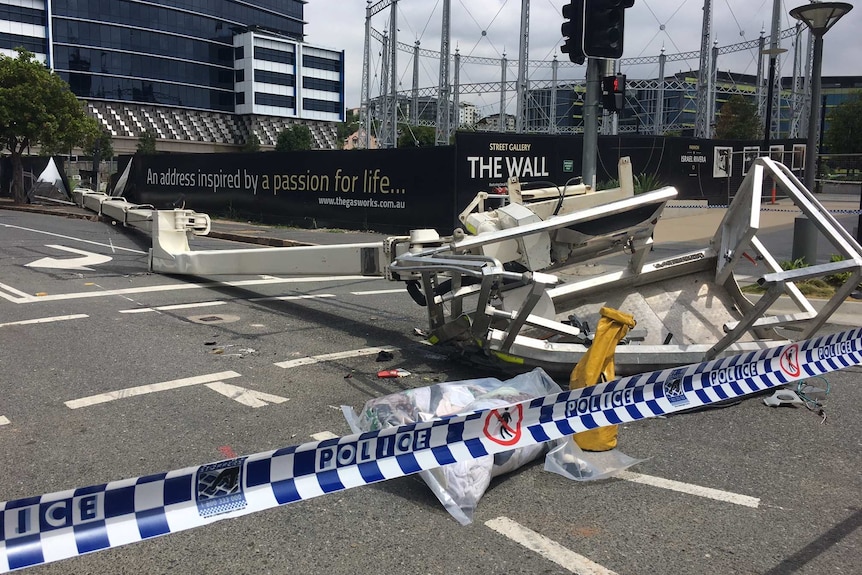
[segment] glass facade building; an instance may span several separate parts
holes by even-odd
[[[74,93],[83,100],[175,107],[231,114],[257,114],[289,118],[340,121],[344,120],[344,52],[304,44],[303,0],[0,0],[0,52],[11,56],[19,45],[39,56],[70,85]]]

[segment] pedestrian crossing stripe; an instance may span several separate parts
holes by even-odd
[[[319,496],[567,436],[590,429],[640,420],[729,400],[862,363],[862,328],[678,368],[644,373],[593,386],[527,400],[508,406],[509,417],[503,418],[504,408],[481,410],[467,414],[308,443],[185,469],[0,503],[0,573],[38,565],[177,532]]]

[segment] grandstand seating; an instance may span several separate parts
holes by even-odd
[[[314,149],[340,149],[340,143],[337,136],[337,123],[267,116],[239,115],[160,106],[153,106],[102,101],[86,101],[86,112],[93,117],[115,137],[138,138],[147,130],[155,134],[157,139],[223,144],[242,146],[252,134],[256,135],[262,147],[267,148],[276,146],[278,134],[287,127],[297,124],[307,125],[311,131]]]

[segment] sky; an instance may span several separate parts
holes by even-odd
[[[623,58],[658,56],[663,47],[667,55],[700,51],[703,0],[635,0],[634,6],[627,10]],[[519,48],[521,0],[450,0],[451,52],[485,58],[517,60]],[[366,0],[309,0],[305,7],[306,41],[312,44],[345,51],[346,103],[348,108],[360,107]],[[713,39],[720,48],[758,39],[762,28],[768,36],[772,26],[773,0],[713,0]],[[555,55],[561,62],[558,79],[583,80],[585,67],[572,65],[559,50],[563,40],[560,30],[562,0],[530,0],[529,61],[551,61]],[[848,0],[855,7],[824,36],[823,75],[862,75],[862,1]],[[398,41],[409,46],[419,39],[421,48],[439,52],[443,0],[398,0]],[[718,70],[755,75],[757,71],[757,49],[750,49],[719,56]],[[460,73],[461,84],[500,80],[500,65],[464,64]],[[411,90],[413,81],[413,53],[402,51],[397,55],[399,90]],[[461,102],[471,102],[479,107],[481,115],[496,113],[500,95],[473,93],[460,95]],[[438,64],[432,58],[422,57],[420,63],[420,88],[435,88],[439,83]],[[379,94],[381,44],[372,37],[371,44],[372,96]],[[658,63],[624,67],[620,70],[630,78],[646,79],[658,77]],[[781,0],[781,30],[792,28],[797,22],[789,14],[790,10],[807,2],[803,0]],[[780,45],[789,51],[779,58],[779,74],[792,77],[793,63],[792,38],[787,38]],[[667,61],[665,69],[667,75],[700,68],[696,59]],[[389,28],[391,9],[387,8],[371,18],[371,27],[381,33]],[[550,66],[531,68],[530,78],[545,79],[550,76]],[[517,78],[517,66],[509,65],[506,79]],[[807,35],[802,34],[803,55]]]

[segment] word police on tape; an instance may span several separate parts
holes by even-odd
[[[329,493],[412,474],[419,471],[560,438],[589,429],[657,416],[742,396],[862,363],[862,328],[787,345],[668,370],[641,374],[586,388],[541,397],[508,406],[448,418],[319,441],[200,466],[35,497],[0,503],[0,572],[46,563],[184,530]]]

